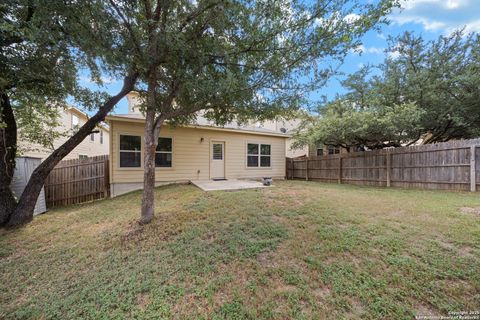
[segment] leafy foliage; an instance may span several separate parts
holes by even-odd
[[[356,147],[367,147],[371,149],[382,148],[390,146],[400,146],[404,143],[407,143],[418,138],[419,132],[417,127],[419,119],[422,115],[422,111],[413,103],[409,103],[387,107],[359,109],[354,107],[350,103],[342,101],[335,101],[322,110],[322,115],[316,118],[312,118],[308,129],[298,135],[294,145],[317,144],[321,143],[328,146],[343,147],[349,149]]]
[[[390,44],[385,61],[374,70],[370,67],[366,67],[348,77],[343,84],[350,92],[319,108],[320,116],[308,122],[314,126],[299,136],[298,144],[313,143],[323,143],[330,145],[349,147],[353,146],[375,148],[412,143],[420,140],[424,143],[440,142],[460,138],[471,138],[480,136],[480,52],[480,36],[476,34],[465,35],[462,31],[457,31],[448,36],[441,36],[435,41],[426,41],[408,32],[398,38],[389,40]]]
[[[121,37],[132,39],[135,50],[133,54],[138,69],[142,74],[143,83],[138,88],[147,108],[147,86],[155,84],[155,97],[150,103],[155,109],[157,115],[174,122],[190,122],[198,110],[206,110],[206,116],[221,123],[234,119],[241,120],[253,118],[273,118],[279,111],[294,109],[305,103],[305,93],[321,86],[334,71],[334,65],[344,57],[352,47],[358,45],[360,36],[380,22],[384,22],[383,16],[394,6],[394,1],[385,0],[372,4],[365,4],[361,1],[320,1],[312,3],[301,1],[187,1],[183,0],[170,3],[147,1],[137,3],[129,1],[106,2],[107,11],[121,23],[119,27]]]

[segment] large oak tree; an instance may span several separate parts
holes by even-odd
[[[144,135],[144,187],[140,223],[149,223],[153,217],[153,191],[155,179],[155,152],[161,127],[167,122],[175,124],[188,122],[194,120],[196,113],[203,110],[207,118],[214,120],[219,124],[234,120],[241,121],[248,119],[267,119],[286,111],[297,108],[305,101],[308,93],[322,85],[333,72],[335,64],[342,59],[349,50],[359,44],[359,38],[378,23],[383,21],[383,17],[392,7],[394,1],[382,0],[367,4],[363,1],[299,1],[274,0],[251,1],[229,0],[170,1],[166,0],[116,1],[110,0],[108,4],[115,19],[122,21],[132,40],[137,58],[141,83],[139,91],[146,120]]]

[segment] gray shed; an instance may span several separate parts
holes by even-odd
[[[20,157],[16,159],[16,166],[13,180],[11,186],[11,188],[15,196],[18,198],[20,197],[31,175],[34,170],[41,162],[41,158],[25,157]],[[45,198],[44,188],[43,187],[39,195],[34,211],[34,215],[38,215],[47,211],[46,205]]]

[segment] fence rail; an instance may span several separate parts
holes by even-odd
[[[46,181],[45,186],[46,203],[47,207],[51,207],[75,204],[94,200],[104,198],[109,196],[109,162],[108,155],[92,157],[87,159],[77,159],[61,161],[52,171]]]
[[[434,189],[464,190],[475,191],[479,189],[480,181],[480,138],[470,140],[462,140],[435,144],[341,154],[292,159],[288,157],[286,165],[287,170],[286,175],[287,179],[300,179],[352,184],[377,186]]]

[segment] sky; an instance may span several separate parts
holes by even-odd
[[[352,73],[358,70],[364,65],[368,64],[375,65],[381,63],[385,57],[384,51],[387,46],[387,40],[389,36],[395,37],[407,31],[411,31],[427,40],[437,39],[441,35],[446,35],[457,29],[464,27],[467,32],[480,32],[480,0],[403,0],[401,9],[395,9],[388,17],[391,24],[382,26],[379,31],[369,31],[362,39],[361,53],[351,52],[347,57],[339,70],[345,74]],[[309,96],[313,99],[318,99],[323,96],[331,99],[344,91],[340,84],[341,76],[331,78],[327,85]],[[113,95],[119,91],[122,85],[121,81],[113,81],[107,77],[104,90]],[[126,99],[123,99],[115,108],[114,113],[120,114],[128,112]],[[86,75],[79,78],[84,86],[95,88]]]

